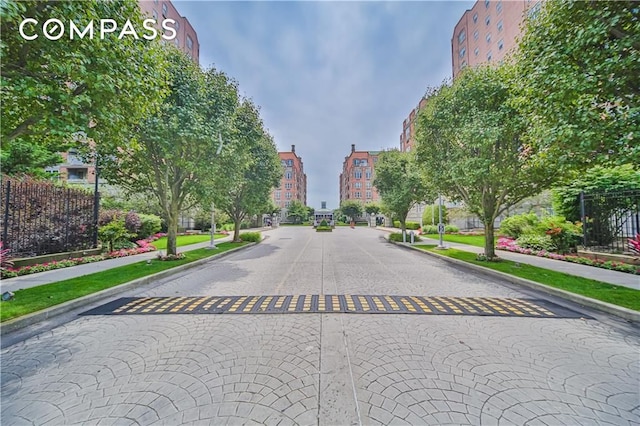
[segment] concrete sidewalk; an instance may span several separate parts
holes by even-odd
[[[123,266],[150,259],[155,259],[160,251],[166,252],[166,250],[158,250],[156,251],[90,263],[54,270],[5,279],[0,282],[0,292],[19,290],[60,281],[107,270]],[[210,241],[178,247],[178,252],[182,252],[205,248],[210,246]],[[228,236],[214,240],[216,244],[227,241],[231,241],[233,235]],[[263,232],[264,228],[258,231]]]
[[[581,277],[588,278],[611,284],[618,285],[640,290],[640,276],[622,272],[564,261],[500,250],[495,251],[499,257],[523,264],[528,264],[534,266]],[[484,249],[479,247],[457,243],[444,241],[445,246],[465,251],[476,253],[483,253]],[[423,244],[439,244],[438,240],[422,237],[422,240],[415,245]],[[399,232],[399,229],[391,228],[378,227],[377,229],[386,232]]]

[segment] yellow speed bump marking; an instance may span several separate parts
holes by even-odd
[[[515,317],[556,318],[592,318],[587,315],[542,299],[521,299],[490,297],[416,296],[380,295],[331,295],[316,294],[310,295],[226,296],[161,297],[121,298],[86,312],[81,315],[170,314],[213,314],[308,313],[425,314],[446,315],[473,315]]]

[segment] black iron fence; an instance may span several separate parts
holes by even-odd
[[[0,235],[4,249],[10,249],[11,257],[27,257],[46,254],[88,249],[95,247],[94,205],[95,199],[94,195],[83,190],[59,187],[52,183],[30,180],[21,181],[16,179],[3,177],[1,188],[2,216],[0,224]]]
[[[640,233],[640,190],[599,193],[582,193],[580,199],[581,214],[583,226],[583,245],[587,250],[616,253],[629,253],[629,239]]]

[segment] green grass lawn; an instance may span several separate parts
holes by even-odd
[[[204,248],[186,252],[184,259],[173,261],[165,261],[153,260],[149,265],[144,261],[80,277],[16,291],[14,300],[0,302],[0,318],[1,322],[48,308],[55,305],[106,289],[143,277],[221,253],[246,244],[242,243],[223,242],[217,245],[218,249],[214,250]]]
[[[183,235],[177,236],[177,247],[198,243],[210,241],[210,234],[194,234],[192,235]],[[167,237],[163,237],[151,243],[154,246],[159,250],[165,250],[167,245]],[[214,239],[224,238],[227,235],[219,234],[215,234]]]
[[[519,277],[584,296],[630,309],[640,311],[640,291],[622,286],[618,286],[586,278],[579,277],[526,264],[520,264],[516,267],[516,262],[505,260],[497,262],[476,261],[476,254],[455,249],[437,250],[434,245],[420,245],[415,247],[484,267]]]
[[[446,234],[442,236],[444,241],[457,243],[466,244],[479,247],[484,248],[484,235],[464,235],[450,234]],[[422,236],[424,237],[439,240],[439,234],[426,234]]]

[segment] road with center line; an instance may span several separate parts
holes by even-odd
[[[262,243],[69,315],[63,324],[2,349],[2,424],[293,424],[318,425],[421,424],[600,424],[631,425],[640,423],[639,329],[622,321],[461,269],[420,253],[405,250],[383,241],[383,232],[366,228],[339,228],[331,233],[316,233],[305,227],[281,227],[268,232]]]

